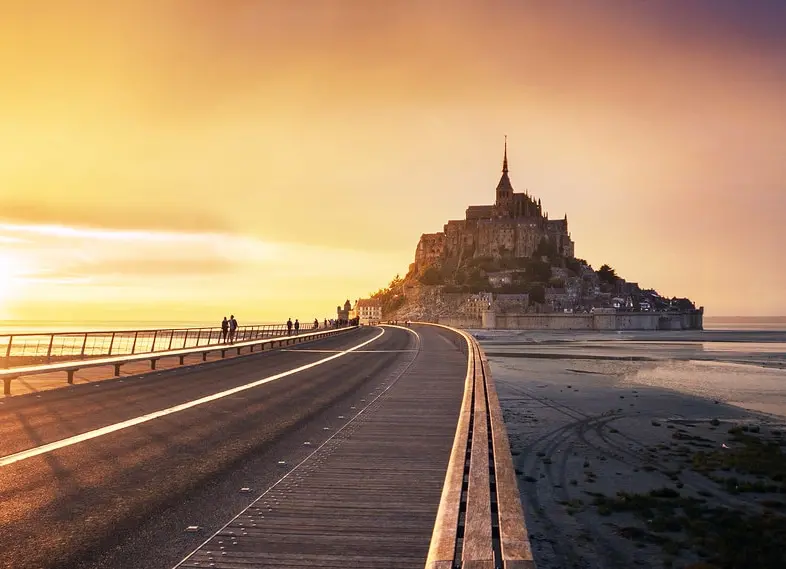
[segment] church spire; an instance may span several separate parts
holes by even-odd
[[[505,135],[504,148],[503,168],[502,172],[506,173],[508,172],[507,151],[507,135]]]

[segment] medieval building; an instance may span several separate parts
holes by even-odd
[[[540,201],[526,193],[515,193],[508,174],[507,145],[505,141],[502,175],[496,188],[496,199],[493,205],[468,206],[465,219],[448,221],[442,232],[422,235],[416,249],[415,266],[416,271],[449,258],[467,259],[474,257],[502,257],[531,258],[544,237],[551,242],[564,257],[574,257],[574,246],[568,230],[567,214],[563,219],[551,220],[544,213]]]

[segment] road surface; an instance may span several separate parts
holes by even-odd
[[[296,347],[183,369],[176,369],[6,399],[0,405],[0,568],[172,568],[347,422],[372,397],[418,355],[421,343],[414,333],[403,329],[371,327]],[[456,346],[452,364],[461,372],[460,338],[422,327],[420,332]],[[456,412],[460,398],[463,375],[456,382]]]

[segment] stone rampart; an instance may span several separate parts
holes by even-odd
[[[484,312],[481,318],[453,316],[455,317],[440,317],[438,323],[466,329],[551,330],[674,330],[703,329],[703,310],[683,312],[603,312],[588,314],[566,314],[562,313],[544,314],[523,313],[519,314]]]
[[[439,324],[456,328],[467,329],[479,329],[483,327],[483,322],[480,317],[466,316],[455,316],[451,317],[439,317],[436,322]]]

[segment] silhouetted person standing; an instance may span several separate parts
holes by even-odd
[[[299,321],[300,320],[296,319],[294,324],[295,334],[297,335],[299,331],[300,326]]]
[[[222,343],[226,343],[229,326],[229,323],[225,315],[221,324]]]
[[[287,328],[287,335],[291,335],[292,334],[292,330],[293,324],[290,317],[287,322],[286,324]]]
[[[238,324],[233,314],[232,316],[231,314],[229,324],[229,333],[230,343],[234,343],[235,338]]]

